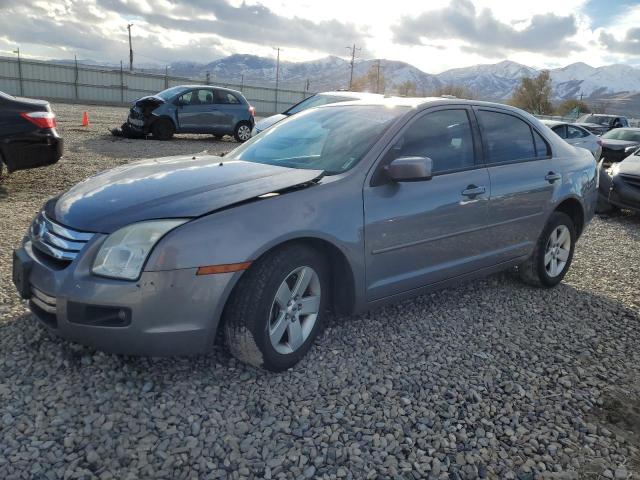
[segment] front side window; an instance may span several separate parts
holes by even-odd
[[[405,131],[394,147],[395,157],[407,157],[416,156],[432,158],[433,163],[433,173],[439,173],[458,170],[474,166],[475,162],[472,131],[466,110],[460,109],[452,109],[427,113],[413,122]]]
[[[493,111],[483,110],[478,110],[478,116],[484,135],[488,155],[487,163],[506,163],[523,160],[532,159],[536,157],[536,149],[531,127],[524,121],[513,115]]]
[[[225,156],[225,160],[240,160],[293,168],[323,170],[327,175],[342,173],[357,164],[398,116],[406,112],[407,107],[376,105],[354,105],[350,106],[335,106],[304,111],[297,115],[276,124],[243,144]]]
[[[569,139],[573,139],[582,138],[588,135],[583,129],[574,126],[568,125],[567,128],[567,138]]]

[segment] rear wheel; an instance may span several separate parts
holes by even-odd
[[[534,249],[532,256],[519,267],[520,279],[531,285],[550,288],[558,284],[565,276],[570,266],[572,260],[576,238],[575,227],[572,220],[567,214],[560,212],[554,212],[550,217],[548,222],[538,240]]]
[[[154,137],[159,140],[168,140],[172,138],[174,134],[175,130],[173,123],[168,119],[164,118],[160,118],[153,123],[152,128],[152,133]]]
[[[302,245],[292,245],[280,249],[255,262],[240,280],[226,306],[223,320],[226,343],[232,354],[242,361],[274,371],[282,371],[295,365],[308,351],[321,328],[328,292],[328,271],[325,258],[313,249]]]
[[[234,136],[237,142],[243,143],[251,138],[251,125],[247,122],[239,122],[236,126],[234,133]]]

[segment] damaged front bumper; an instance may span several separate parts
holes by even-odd
[[[617,173],[611,176],[605,169],[601,169],[600,174],[599,196],[603,200],[618,208],[629,209],[640,213],[640,176]]]

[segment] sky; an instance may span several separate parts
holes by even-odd
[[[9,56],[19,47],[22,56],[46,59],[89,59],[100,62],[128,62],[127,24],[131,24],[135,63],[164,65],[177,61],[209,62],[234,53],[246,53],[274,57],[279,46],[282,61],[307,61],[331,55],[348,57],[350,45],[356,44],[358,59],[382,58],[408,62],[428,73],[439,73],[445,70],[482,63],[494,63],[507,59],[538,68],[554,68],[576,62],[584,62],[595,67],[615,63],[640,66],[640,1],[572,0],[499,1],[495,0],[394,0],[390,2],[366,0],[26,0],[0,0],[0,55]]]

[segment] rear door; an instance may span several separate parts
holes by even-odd
[[[491,195],[489,203],[489,216],[487,233],[491,241],[495,259],[500,263],[529,253],[542,228],[551,205],[554,189],[562,184],[562,177],[552,156],[550,146],[536,129],[521,117],[514,113],[498,109],[476,106],[475,111],[481,128],[484,147],[484,152],[491,183]]]
[[[398,135],[382,158],[374,176],[363,192],[364,201],[367,297],[372,300],[407,291],[475,270],[487,265],[487,238],[486,231],[490,187],[488,171],[481,162],[479,135],[470,108],[462,106],[432,109],[415,119]],[[381,174],[384,166],[397,157],[421,156],[433,159],[433,178],[426,181],[395,183],[389,181]]]
[[[215,90],[215,102],[218,113],[217,120],[218,122],[216,126],[223,131],[229,133],[233,131],[237,122],[245,117],[249,107],[243,103],[233,93],[223,90]]]

